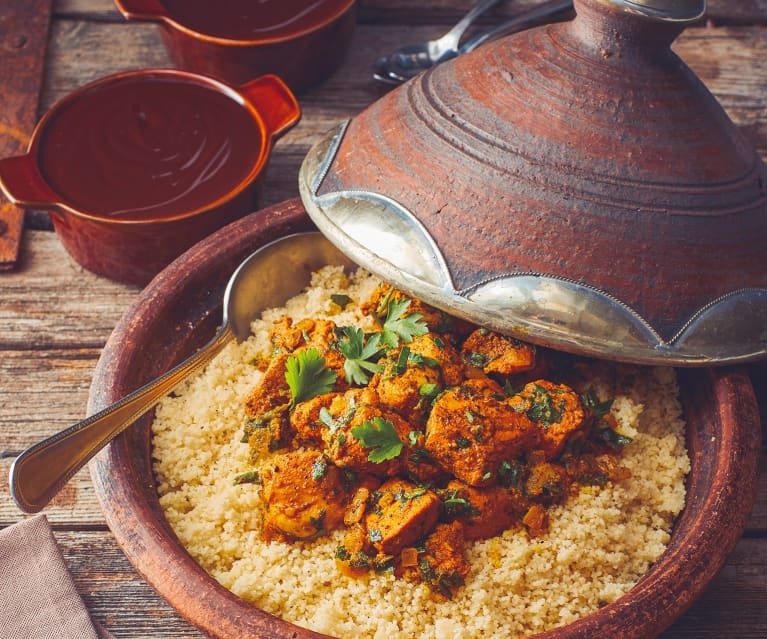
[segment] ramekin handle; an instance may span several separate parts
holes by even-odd
[[[59,198],[43,178],[40,172],[35,158],[29,154],[10,157],[0,160],[0,187],[9,200],[17,205],[28,208],[33,207],[48,208],[59,203]]]
[[[238,87],[238,91],[256,110],[261,116],[266,126],[268,134],[274,138],[279,137],[298,122],[301,116],[300,106],[297,99],[287,85],[277,75],[267,74]]]
[[[125,18],[134,19],[155,20],[165,18],[168,14],[166,9],[159,0],[115,0],[118,9]]]

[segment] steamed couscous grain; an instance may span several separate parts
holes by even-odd
[[[234,478],[251,467],[248,445],[242,443],[245,400],[262,374],[256,365],[270,355],[269,331],[274,321],[286,315],[297,321],[303,318],[328,318],[340,325],[358,325],[365,321],[354,303],[343,308],[331,300],[331,294],[345,294],[357,303],[368,298],[378,281],[361,271],[347,277],[339,267],[327,267],[315,274],[308,290],[253,323],[253,337],[242,343],[228,345],[201,374],[185,383],[158,405],[152,429],[153,456],[161,507],[183,545],[219,583],[255,606],[300,626],[339,637],[465,639],[479,637],[521,637],[571,622],[626,593],[665,550],[674,520],[685,504],[684,479],[690,465],[684,442],[684,426],[674,370],[598,363],[587,388],[601,398],[615,397],[611,410],[621,433],[634,439],[621,453],[621,464],[632,472],[630,478],[598,487],[584,486],[565,502],[549,509],[549,534],[531,540],[523,530],[508,530],[496,537],[469,543],[467,555],[472,571],[451,600],[436,598],[426,585],[399,579],[390,574],[368,574],[360,578],[345,577],[337,568],[334,553],[343,538],[342,530],[312,541],[292,543],[264,542],[259,531],[262,505],[257,484],[235,485]]]

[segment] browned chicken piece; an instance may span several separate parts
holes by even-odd
[[[495,373],[506,376],[514,375],[534,368],[536,363],[536,350],[534,346],[504,335],[481,328],[471,333],[462,345],[460,353],[463,360],[467,366],[478,370],[467,374],[471,377],[477,377],[477,372],[481,371],[485,374]]]
[[[404,547],[412,545],[431,531],[437,523],[440,507],[439,497],[432,491],[399,478],[386,480],[372,496],[373,502],[365,520],[368,538],[378,552],[387,555],[397,555]]]
[[[544,380],[537,380],[526,385],[520,393],[509,398],[508,402],[515,410],[524,415],[538,427],[541,435],[539,447],[544,451],[547,460],[556,459],[562,451],[566,443],[584,424],[585,413],[578,395],[568,386]]]
[[[285,363],[289,356],[286,354],[273,357],[269,363],[260,382],[252,390],[245,403],[245,411],[248,418],[246,433],[253,458],[258,458],[284,444],[289,438],[288,408],[291,400],[290,390],[285,377]]]
[[[337,375],[336,390],[342,390],[345,386],[344,364],[345,358],[334,347],[337,340],[336,331],[336,325],[332,320],[314,319],[303,319],[294,324],[291,319],[286,317],[276,321],[270,333],[270,338],[275,354],[290,353],[307,348],[315,348],[320,355],[324,358],[326,367],[335,371]]]
[[[501,387],[491,379],[468,380],[459,386],[448,390],[436,400],[427,422],[425,448],[438,463],[456,477],[474,486],[496,483],[499,469],[502,463],[518,458],[526,450],[535,445],[539,437],[538,428],[521,412],[514,409],[506,400],[506,396]]]
[[[440,334],[430,332],[423,335],[415,337],[408,345],[412,354],[412,358],[417,363],[422,359],[428,362],[436,362],[442,377],[442,383],[445,387],[458,385],[465,377],[465,367],[457,350],[450,342],[446,342]]]
[[[408,478],[421,484],[441,485],[451,477],[431,456],[424,446],[425,440],[425,433],[418,431],[410,431],[408,438],[409,447],[405,453],[405,472]]]
[[[412,428],[403,418],[393,412],[385,410],[381,406],[363,405],[355,408],[351,419],[326,432],[326,452],[335,465],[360,473],[371,474],[378,477],[389,477],[402,470],[409,445],[409,434]],[[376,447],[366,447],[355,432],[358,427],[370,427],[381,423],[380,419],[385,424],[390,424],[402,445],[400,453],[394,458],[381,461],[374,461],[369,458]]]
[[[434,396],[444,387],[458,384],[463,378],[463,365],[454,347],[435,333],[427,333],[396,349],[390,349],[380,361],[381,371],[372,377],[369,386],[375,389],[382,403],[412,422],[420,422],[429,411]]]
[[[386,318],[389,301],[411,300],[405,316],[419,313],[430,330],[442,334],[454,341],[462,339],[474,329],[475,325],[447,314],[442,311],[404,293],[388,284],[381,282],[374,290],[369,299],[360,305],[361,312],[376,318],[381,322]]]
[[[349,496],[344,487],[343,473],[330,462],[325,455],[317,451],[282,453],[274,456],[261,468],[262,490],[261,494],[265,505],[263,532],[265,539],[286,541],[309,538],[341,527]]]
[[[328,427],[320,420],[321,409],[328,409],[334,400],[341,393],[324,393],[296,405],[289,417],[290,425],[295,435],[296,443],[320,448],[324,445],[323,432]]]
[[[435,529],[427,538],[425,542],[425,553],[419,562],[420,576],[423,581],[429,584],[432,589],[450,598],[454,591],[464,584],[464,580],[470,571],[470,565],[465,558],[465,533],[463,524],[457,520],[453,522],[438,524]]]
[[[491,486],[484,488],[472,487],[458,480],[454,480],[448,483],[443,493],[443,508],[448,519],[461,521],[464,525],[465,539],[472,540],[489,538],[499,534],[519,522],[529,506],[529,502],[517,491],[513,491],[501,486]]]
[[[286,365],[289,354],[283,354],[272,357],[262,378],[247,397],[245,404],[246,414],[251,418],[261,418],[269,415],[276,409],[283,407],[287,408],[291,401],[290,389],[285,377]]]
[[[416,313],[420,314],[430,329],[435,330],[440,326],[444,315],[441,311],[419,300],[406,295],[403,291],[395,288],[388,284],[381,282],[374,290],[369,299],[360,305],[361,313],[377,318],[382,321],[387,317],[388,306],[391,301],[410,300],[410,304],[403,316],[408,316]]]

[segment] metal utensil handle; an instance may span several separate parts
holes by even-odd
[[[487,31],[478,34],[467,40],[459,49],[459,54],[470,52],[486,42],[494,39],[526,28],[541,19],[573,7],[573,0],[550,0],[523,14],[509,20]]]
[[[492,7],[498,4],[501,0],[483,0],[478,3],[457,23],[443,36],[446,39],[453,39],[457,42],[465,31],[477,17]]]
[[[44,508],[73,475],[81,469],[92,457],[115,437],[151,408],[182,381],[211,360],[234,336],[227,323],[215,337],[196,353],[153,381],[143,386],[112,405],[72,426],[30,447],[17,457],[10,469],[10,491],[20,509],[27,513],[35,513]]]

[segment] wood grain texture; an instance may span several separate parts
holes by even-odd
[[[42,74],[49,28],[52,0],[32,0],[25,3],[20,3],[0,14],[0,85],[3,89],[0,105],[0,156],[9,156],[23,153],[36,122],[35,116],[42,82]],[[16,268],[24,221],[24,211],[10,202],[4,195],[0,193],[0,272]]]

